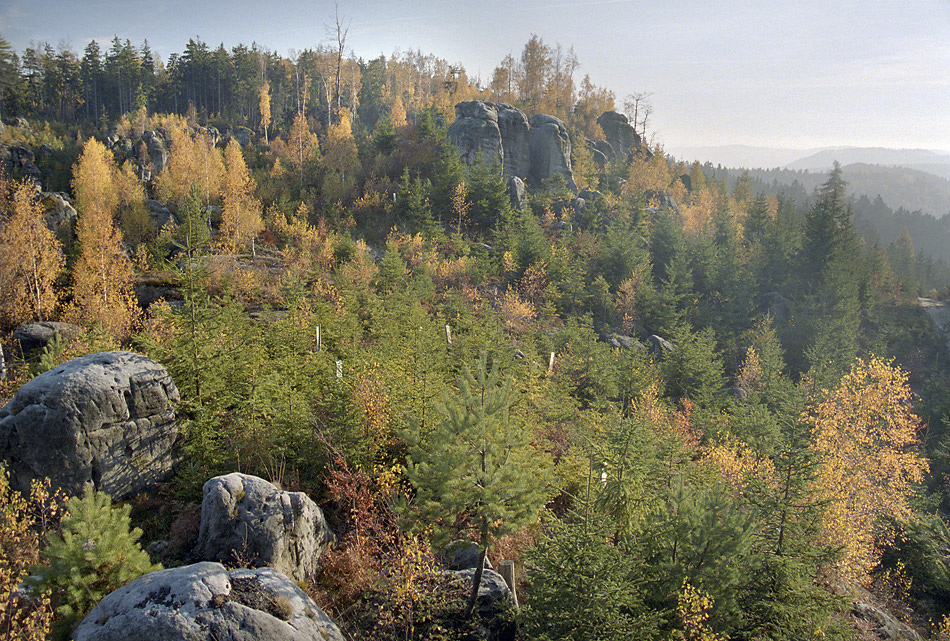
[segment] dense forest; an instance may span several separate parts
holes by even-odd
[[[846,197],[847,172],[836,166],[811,193],[680,161],[647,144],[651,109],[645,93],[621,99],[577,74],[574,52],[532,35],[518,56],[506,56],[482,87],[459,66],[415,51],[364,61],[349,56],[339,23],[334,44],[282,57],[257,45],[213,48],[197,39],[162,64],[148,49],[117,38],[106,52],[92,41],[81,54],[44,45],[17,54],[0,40],[4,172],[0,186],[0,341],[6,355],[0,397],[5,403],[29,380],[83,354],[128,348],[167,367],[180,393],[181,462],[170,482],[117,508],[61,497],[40,483],[24,498],[0,480],[0,624],[15,638],[65,637],[103,595],[151,569],[192,563],[204,481],[237,470],[304,492],[322,506],[336,537],[316,577],[298,583],[351,639],[859,639],[872,611],[880,625],[950,639],[950,531],[947,526],[950,378],[946,341],[918,304],[918,295],[937,300],[950,282],[950,269],[937,251],[919,252],[914,215]],[[507,103],[531,117],[552,115],[567,133],[565,175],[534,184],[519,198],[505,166],[480,155],[464,163],[449,133],[459,102]],[[504,613],[511,636],[489,637],[467,597],[444,598],[438,554],[458,538],[474,541],[483,559],[515,561],[520,608]],[[16,349],[15,329],[39,321],[63,321],[78,329],[33,352]],[[606,153],[603,113],[619,111],[635,142],[628,151]],[[144,543],[166,541],[162,553],[144,559],[131,527]],[[96,531],[108,533],[95,556],[82,551]],[[42,598],[16,588],[31,574]]]

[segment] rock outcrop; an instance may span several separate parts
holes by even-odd
[[[606,111],[598,117],[597,123],[603,131],[610,150],[608,156],[610,160],[625,159],[629,154],[641,152],[642,146],[641,138],[634,128],[629,122],[627,116],[614,111]]]
[[[298,580],[305,580],[313,577],[318,570],[320,557],[334,539],[319,507],[302,492],[285,492],[266,481],[257,477],[235,473],[211,479],[204,484],[199,538],[195,548],[200,559],[211,561],[234,561],[237,554],[256,567],[272,567]]]
[[[498,117],[498,125],[503,147],[503,168],[506,175],[510,177],[516,177],[522,180],[529,175],[531,162],[529,136],[529,122],[525,114],[513,106],[499,102],[496,106]]]
[[[179,400],[178,390],[166,369],[147,357],[129,352],[113,351],[87,355],[67,362],[33,379],[22,386],[11,401],[0,410],[0,458],[6,460],[15,488],[28,491],[32,479],[49,477],[54,485],[73,495],[81,494],[86,486],[91,486],[118,499],[130,497],[169,477],[176,462],[174,448],[178,434],[174,404]]]
[[[19,327],[12,333],[12,338],[21,355],[26,356],[30,353],[45,347],[58,335],[64,340],[75,338],[84,332],[82,327],[70,323],[58,322],[39,322],[26,324]]]
[[[147,574],[106,596],[79,625],[71,638],[75,641],[128,641],[132,639],[147,639],[151,641],[205,641],[209,639],[230,639],[234,641],[343,641],[344,637],[327,615],[290,579],[270,568],[227,570],[218,563],[199,563],[193,565],[163,570]]]
[[[61,239],[65,240],[74,238],[77,214],[68,195],[60,192],[42,192],[40,196],[40,203],[44,210],[44,220],[47,227]]]
[[[527,196],[525,184],[520,178],[513,176],[508,179],[507,190],[512,208],[518,210],[523,210],[527,205]]]
[[[555,117],[538,114],[529,121],[523,112],[508,104],[479,101],[467,101],[456,104],[456,119],[448,130],[449,138],[458,149],[463,162],[470,165],[478,160],[488,163],[500,162],[506,176],[527,180],[532,187],[540,188],[547,181],[561,175],[571,190],[576,192],[571,163],[571,144],[566,125]]]
[[[529,184],[537,188],[541,187],[547,182],[559,176],[563,177],[571,191],[576,193],[577,189],[574,181],[571,163],[571,143],[566,125],[560,120],[552,116],[537,114],[531,118],[529,134],[531,165],[530,163]]]
[[[495,104],[481,101],[467,101],[456,104],[456,119],[448,130],[449,138],[459,151],[462,162],[471,165],[478,161],[489,163],[504,163],[504,152],[498,119],[498,111]]]

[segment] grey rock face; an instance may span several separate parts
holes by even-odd
[[[318,506],[303,493],[281,491],[270,483],[257,477],[234,473],[209,479],[204,485],[199,538],[196,547],[199,558],[211,561],[233,561],[235,552],[250,560],[251,565],[272,567],[298,580],[310,579],[317,571],[320,557],[334,539]]]
[[[175,462],[174,447],[178,434],[174,405],[179,399],[178,390],[166,369],[147,357],[129,352],[115,351],[87,355],[67,362],[31,380],[20,388],[13,399],[0,410],[0,458],[7,461],[15,488],[28,491],[31,479],[48,477],[68,494],[78,495],[89,485],[120,500],[145,490],[171,475]]]
[[[537,113],[530,121],[529,137],[531,160],[529,183],[535,187],[542,187],[544,182],[562,175],[571,191],[576,193],[577,189],[574,181],[571,163],[571,144],[566,125],[560,120],[554,117]]]
[[[193,565],[163,570],[147,574],[106,596],[79,625],[71,638],[75,641],[205,641],[209,639],[229,639],[233,641],[343,641],[343,637],[336,625],[301,589],[285,576],[270,568],[227,570],[218,563],[199,563]]]
[[[609,158],[613,160],[625,158],[628,154],[640,152],[641,146],[641,139],[625,115],[612,111],[606,111],[598,117],[597,122],[603,131],[613,153]]]
[[[498,111],[494,104],[481,101],[466,101],[456,104],[456,118],[448,130],[449,138],[459,151],[462,162],[471,165],[480,159],[484,163],[504,162],[504,152],[498,118]]]
[[[146,131],[143,135],[143,142],[145,140],[148,157],[153,169],[154,174],[160,173],[168,163],[169,155],[168,144],[161,134],[155,131]]]
[[[506,601],[513,604],[514,600],[509,589],[502,576],[495,571],[486,567],[483,571],[479,585],[478,594],[478,599],[493,602],[502,602]],[[464,581],[467,585],[471,586],[474,579],[475,567],[456,571],[448,570],[443,573],[451,578]]]
[[[528,176],[530,169],[529,123],[525,114],[513,106],[503,103],[496,104],[498,126],[501,137],[503,149],[503,165],[505,174],[510,177],[516,177],[522,180]]]
[[[527,196],[525,184],[520,178],[513,176],[508,181],[507,189],[511,204],[514,209],[523,210],[527,205]]]
[[[671,343],[662,337],[655,335],[650,335],[647,339],[647,346],[651,354],[652,354],[661,360],[666,354],[676,351]]]
[[[776,321],[787,321],[792,313],[793,302],[785,297],[780,292],[770,292],[760,296],[758,300],[758,308],[768,312]]]
[[[21,354],[25,355],[34,350],[43,349],[58,333],[63,339],[68,340],[79,335],[84,331],[82,327],[73,324],[60,322],[41,322],[23,325],[14,330],[12,337],[14,341],[18,343]]]
[[[176,225],[179,223],[167,206],[156,200],[148,199],[146,203],[148,210],[149,219],[156,228],[160,229],[166,225]]]
[[[43,192],[40,201],[44,209],[44,221],[50,230],[65,238],[72,238],[75,233],[75,226],[78,214],[71,204],[68,195],[57,192]]]

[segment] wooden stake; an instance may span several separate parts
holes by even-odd
[[[499,573],[505,581],[511,592],[516,609],[519,607],[515,583],[515,569],[514,562],[510,560],[506,560],[499,563]]]

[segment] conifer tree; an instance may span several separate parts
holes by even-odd
[[[134,275],[131,262],[122,250],[121,233],[112,219],[120,198],[114,181],[116,170],[110,152],[99,142],[91,137],[84,146],[83,152],[74,168],[73,186],[78,207],[77,238],[80,253],[73,270],[73,313],[82,322],[99,324],[117,338],[127,337],[140,314],[131,288]]]
[[[68,633],[104,596],[144,574],[161,568],[151,563],[148,556],[137,543],[143,532],[138,528],[130,529],[130,506],[112,508],[110,496],[88,488],[83,496],[70,498],[66,504],[66,512],[59,531],[48,535],[48,543],[41,555],[44,564],[37,567],[29,582],[42,591],[50,590],[58,603],[57,611],[61,618],[61,626]]]
[[[32,319],[39,321],[48,320],[58,302],[58,296],[53,286],[55,280],[64,264],[62,249],[53,232],[47,228],[33,186],[25,183],[16,183],[13,198],[13,211],[11,217],[0,225],[0,318],[12,326]]]
[[[459,377],[457,394],[443,393],[443,403],[437,407],[442,419],[429,431],[411,430],[406,434],[410,450],[406,472],[416,491],[416,500],[420,512],[436,521],[453,521],[456,515],[464,515],[476,523],[481,554],[467,608],[468,616],[473,610],[491,538],[534,520],[546,501],[545,482],[546,457],[532,446],[532,430],[509,411],[515,399],[510,381],[503,382],[496,366],[489,370],[486,355],[483,351],[474,374],[466,365]]]

